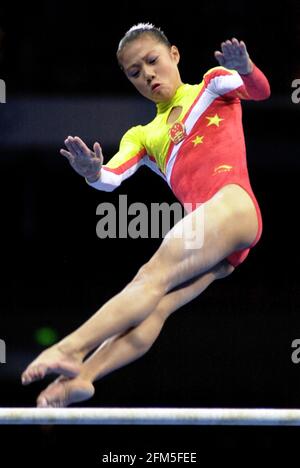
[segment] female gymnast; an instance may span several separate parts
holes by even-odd
[[[270,96],[268,80],[249,57],[245,43],[234,38],[221,44],[221,51],[215,51],[215,57],[220,65],[206,72],[200,84],[193,85],[182,83],[178,67],[180,56],[176,46],[171,45],[162,30],[148,23],[140,23],[129,30],[120,42],[117,53],[118,63],[128,79],[142,95],[156,104],[158,114],[148,125],[133,127],[123,136],[118,153],[104,165],[102,151],[98,141],[93,146],[93,151],[78,137],[69,136],[65,141],[66,148],[60,151],[76,172],[85,178],[88,184],[99,190],[112,191],[144,164],[164,178],[179,201],[190,208],[186,216],[172,228],[155,253],[139,270],[136,275],[121,291],[102,306],[95,314],[76,330],[56,344],[43,352],[22,373],[22,383],[25,385],[42,378],[49,373],[61,374],[37,398],[37,407],[61,407],[90,398],[95,392],[93,382],[145,354],[158,336],[164,323],[170,314],[199,295],[215,280],[229,275],[246,257],[261,236],[262,222],[260,210],[249,181],[241,114],[241,99],[263,100]],[[204,213],[204,239],[201,248],[187,248],[190,226],[195,226]],[[178,228],[183,235],[172,235]]]

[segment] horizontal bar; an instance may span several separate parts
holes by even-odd
[[[245,425],[258,426],[300,426],[300,409],[274,409],[266,408],[244,409],[222,408],[23,408],[19,408],[0,408],[0,425],[7,425],[207,425],[220,426],[224,425],[237,426]]]

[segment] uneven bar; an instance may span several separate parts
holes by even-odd
[[[245,409],[223,408],[168,408],[164,407],[154,408],[43,408],[23,408],[0,408],[0,425],[7,425],[188,425],[221,426],[225,425],[236,426],[300,426],[300,409],[281,409],[259,408]]]

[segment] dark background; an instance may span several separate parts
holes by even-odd
[[[61,338],[78,326],[127,283],[156,250],[162,240],[148,239],[98,239],[95,230],[97,205],[105,200],[117,204],[119,194],[127,194],[129,202],[176,201],[167,185],[153,173],[143,168],[113,193],[98,192],[85,183],[58,153],[65,137],[75,131],[90,145],[97,139],[108,143],[104,148],[105,161],[117,150],[120,135],[140,116],[129,114],[136,104],[134,90],[118,68],[114,55],[119,41],[128,28],[139,21],[149,21],[161,27],[182,52],[181,69],[183,82],[199,83],[204,72],[216,64],[213,53],[224,39],[236,37],[245,41],[252,59],[265,73],[271,83],[272,97],[264,103],[243,103],[245,133],[251,182],[261,207],[264,224],[263,236],[246,261],[230,277],[215,283],[202,295],[169,318],[159,338],[146,356],[96,383],[96,394],[92,400],[78,406],[273,407],[299,407],[299,366],[291,362],[292,340],[300,338],[298,269],[299,133],[299,105],[291,103],[292,81],[300,76],[299,52],[300,46],[299,5],[295,0],[271,7],[263,2],[203,2],[196,4],[161,2],[144,5],[132,2],[115,3],[110,13],[107,4],[86,2],[80,6],[54,1],[20,5],[13,2],[0,5],[0,77],[6,81],[7,103],[0,105],[1,208],[1,260],[2,278],[0,336],[7,344],[7,363],[0,365],[1,389],[0,406],[34,406],[36,397],[46,382],[23,388],[20,384],[20,371],[44,348],[36,343],[34,333],[39,327],[52,326]],[[250,449],[257,446],[272,451],[295,446],[299,433],[296,428],[158,428],[51,427],[0,429],[2,447],[14,461],[29,449],[47,455],[47,461],[57,460],[58,452],[70,460],[87,457],[89,466],[99,466],[99,455],[113,448],[121,454],[144,449],[206,452],[212,448]],[[90,112],[82,103],[104,103],[115,106],[129,105],[119,126],[117,117]],[[61,106],[62,122],[55,131],[52,105]],[[66,103],[78,105],[75,114],[63,112]],[[153,113],[152,103],[146,103],[148,111],[141,111],[140,119]],[[107,124],[113,137],[108,138],[103,129]],[[41,128],[35,127],[37,115],[41,118]],[[11,450],[17,440],[20,451]],[[41,466],[39,458],[32,465]]]

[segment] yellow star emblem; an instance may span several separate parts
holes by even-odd
[[[204,142],[203,141],[204,136],[201,136],[197,135],[195,139],[191,141],[194,143],[194,147],[199,144]]]
[[[216,114],[212,117],[207,117],[205,118],[209,120],[209,122],[207,126],[214,125],[215,125],[219,127],[219,125],[220,121],[225,120],[221,118],[217,115],[219,114]]]

